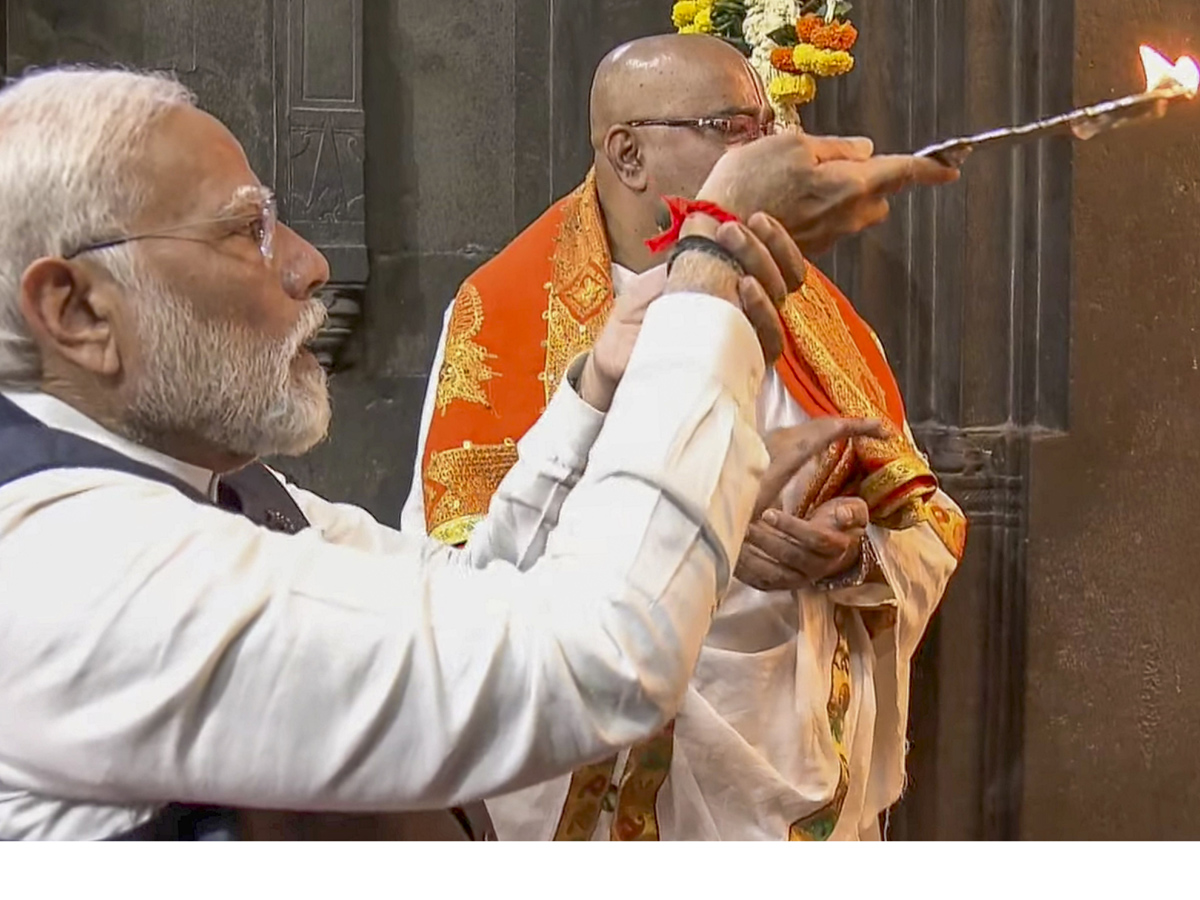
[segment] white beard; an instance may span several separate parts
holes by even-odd
[[[135,318],[146,373],[131,391],[125,423],[135,439],[148,444],[158,435],[192,435],[236,456],[300,455],[322,440],[327,432],[331,412],[325,372],[320,367],[298,358],[304,344],[314,336],[326,318],[326,308],[317,300],[309,300],[294,331],[284,340],[270,341],[235,323],[199,319],[189,301],[152,279],[140,275],[134,293],[139,299]]]

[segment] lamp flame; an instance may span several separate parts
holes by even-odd
[[[1146,45],[1141,45],[1140,51],[1147,81],[1147,91],[1152,92],[1157,90],[1179,88],[1193,98],[1200,90],[1200,67],[1194,59],[1188,56],[1183,56],[1174,63],[1157,51]]]

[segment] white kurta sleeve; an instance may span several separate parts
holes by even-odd
[[[445,354],[447,333],[453,310],[453,300],[445,313],[436,351],[429,373],[420,422],[411,486],[400,515],[400,529],[407,534],[427,535],[424,504],[422,463],[428,434],[435,410],[438,381]]]
[[[466,554],[372,524],[363,513],[309,499],[315,526],[295,536],[268,532],[241,518],[193,503],[165,486],[105,470],[53,470],[0,487],[0,721],[21,726],[0,729],[0,782],[17,790],[87,802],[128,804],[169,800],[315,810],[437,808],[520,788],[605,756],[654,733],[676,713],[718,597],[726,588],[767,459],[753,424],[764,362],[753,331],[735,307],[712,298],[676,294],[653,304],[622,385],[591,449],[585,473],[565,496],[541,557],[525,570],[502,560],[481,566]],[[535,455],[555,461],[571,440],[533,432]]]
[[[473,532],[465,558],[478,569],[496,561],[505,561],[526,570],[543,551],[548,533],[556,524],[563,501],[582,475],[590,451],[604,421],[604,416],[583,402],[569,384],[560,389],[537,422],[518,444],[518,460],[501,484],[490,505],[488,516]],[[319,497],[288,484],[290,490],[309,520],[335,542],[372,550],[395,537],[394,533],[379,530],[376,521],[363,511],[345,506],[334,507]],[[421,461],[436,402],[437,375],[444,357],[446,331],[453,306],[447,311],[425,398],[412,486],[401,515],[401,532],[412,535],[426,535]],[[579,375],[584,356],[568,368],[567,381],[573,383]]]

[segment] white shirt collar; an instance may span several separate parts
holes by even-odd
[[[617,263],[613,263],[611,269],[611,275],[614,296],[625,292],[633,281],[659,268],[665,267],[665,263],[655,267],[640,275],[632,270],[625,267]]]
[[[95,442],[138,462],[154,467],[186,483],[207,497],[214,499],[218,477],[209,470],[183,462],[114,434],[68,404],[48,394],[38,391],[1,391],[2,395],[29,415],[48,426]]]

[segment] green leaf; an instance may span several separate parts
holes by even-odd
[[[768,37],[777,44],[782,47],[795,46],[799,40],[797,32],[794,24],[788,24],[770,33]]]

